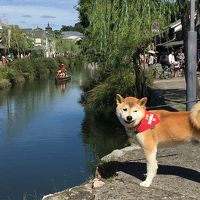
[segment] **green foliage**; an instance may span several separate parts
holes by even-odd
[[[69,61],[64,58],[59,58],[59,57],[54,59],[52,58],[42,58],[22,59],[17,59],[8,66],[2,67],[0,69],[0,75],[1,89],[6,87],[6,85],[8,86],[20,83],[24,83],[25,80],[44,79],[48,77],[50,73],[54,73],[57,70],[61,63],[67,64]]]
[[[137,65],[137,61],[139,53],[144,51],[154,40],[155,33],[152,30],[152,25],[156,20],[159,24],[159,35],[163,32],[167,26],[171,21],[171,17],[174,16],[175,10],[175,2],[168,0],[157,0],[159,1],[145,0],[142,1],[116,0],[107,1],[103,0],[80,0],[78,9],[80,13],[81,24],[86,28],[84,32],[85,36],[81,43],[82,51],[89,61],[90,62],[97,62],[99,69],[98,71],[99,75],[94,78],[89,88],[90,90],[86,96],[86,104],[94,110],[104,110],[109,106],[107,102],[112,102],[108,99],[113,97],[119,88],[123,88],[122,93],[126,95],[136,95],[141,96],[145,94],[143,89],[146,83],[150,84],[149,76],[146,76],[142,69]],[[118,73],[122,74],[128,71],[133,71],[132,73],[133,77],[126,80],[125,77],[130,77],[116,74]],[[116,81],[111,81],[115,79]]]
[[[67,53],[65,52],[69,51],[78,52],[76,53],[80,52],[78,45],[73,41],[71,40],[66,40],[61,38],[57,38],[56,41],[56,48],[58,52],[63,53]]]
[[[75,58],[70,58],[66,59],[65,57],[56,57],[55,59],[58,64],[59,67],[62,63],[65,64],[66,68],[67,69],[68,69],[75,65],[76,61],[78,61],[77,57]]]
[[[44,58],[46,59],[42,58],[35,58],[37,59],[32,59],[31,62],[32,69],[34,70],[34,78],[39,79],[43,79],[47,77],[48,77],[49,73],[48,66],[46,62],[49,59]]]
[[[88,12],[92,2],[92,0],[79,0],[79,7],[78,5],[77,10],[79,13],[80,24],[81,24],[83,28],[86,28],[89,26]],[[83,30],[84,33],[84,29]]]
[[[88,19],[90,24],[86,30],[86,36],[82,44],[83,49],[87,54],[90,60],[100,62],[104,62],[107,67],[113,66],[116,59],[124,61],[125,57],[130,57],[133,53],[138,51],[138,49],[145,49],[150,43],[154,34],[151,29],[151,26],[154,21],[158,21],[160,28],[160,32],[165,29],[166,25],[170,22],[169,7],[169,2],[164,0],[158,1],[144,0],[146,1],[136,1],[134,2],[126,0],[105,1],[101,0],[96,0],[90,3],[90,7],[87,3],[83,4],[87,12]],[[127,61],[125,64],[129,64]]]
[[[5,73],[5,78],[10,80],[11,82],[15,82],[16,72],[14,69],[8,68]]]
[[[25,78],[29,80],[33,80],[35,77],[35,72],[33,64],[32,66],[33,62],[30,61],[32,60],[26,59],[17,59],[11,64],[11,68],[12,68],[18,72],[25,75],[26,76]]]
[[[64,63],[67,67],[72,66],[72,63],[76,62],[72,59],[67,59],[63,57],[59,57],[55,58],[42,58],[22,59],[17,59],[8,66],[4,66],[0,68],[0,89],[3,89],[11,86],[11,85],[23,83],[27,80],[41,79],[45,79],[46,78],[52,73],[54,74],[59,67],[61,63]]]
[[[19,72],[15,69],[10,66],[6,67],[8,66],[4,66],[4,67],[0,69],[0,79],[4,79],[9,80],[9,82],[13,85],[19,82],[21,82],[21,80],[18,80],[22,78],[22,83],[24,79],[21,74],[21,77],[20,74],[22,72]]]
[[[0,90],[3,89],[10,87],[11,85],[10,81],[7,79],[1,79],[0,77]]]
[[[58,68],[61,63],[67,63],[66,58],[55,58],[57,59],[51,58],[44,58],[38,57],[40,58],[24,59],[16,59],[10,66],[10,68],[24,75],[26,77],[24,78],[29,80],[38,79],[43,79],[48,77],[49,73],[54,73]]]
[[[55,72],[55,71],[58,67],[59,64],[56,59],[52,58],[41,58],[38,60],[42,60],[41,61],[45,67],[47,67],[50,72],[51,73]],[[64,60],[66,60],[65,58]]]
[[[121,72],[119,71],[114,74],[110,76],[104,81],[103,80],[100,84],[99,82],[95,82],[94,79],[88,82],[83,86],[83,90],[84,90],[86,95],[84,97],[85,99],[84,104],[86,108],[87,111],[92,112],[90,111],[95,111],[95,113],[109,115],[115,112],[116,103],[115,102],[116,94],[120,94],[125,97],[128,96],[136,96],[135,80],[136,78],[134,70],[126,69]],[[143,74],[145,81],[145,85],[149,86],[151,83],[150,78],[151,74],[147,71]]]
[[[61,29],[59,30],[62,31],[74,31],[83,32],[83,27],[80,23],[76,23],[75,26],[70,26],[62,25]]]
[[[33,40],[25,35],[22,31],[21,29],[16,26],[10,26],[12,27],[3,30],[2,36],[2,40],[3,44],[7,49],[10,48],[15,49],[19,52],[26,52],[24,51],[28,50],[32,49],[34,45],[33,44]]]
[[[115,97],[117,93],[124,95],[129,95],[134,94],[135,89],[134,86],[135,79],[135,75],[132,71],[128,70],[126,70],[122,73],[118,73],[120,74],[113,75],[108,78],[103,82],[93,87],[93,89],[88,92],[87,93],[86,104],[86,108],[90,111],[94,109],[97,112],[104,112],[106,113],[113,112],[115,105]]]

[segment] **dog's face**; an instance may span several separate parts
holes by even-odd
[[[145,97],[141,99],[138,99],[134,97],[130,97],[124,98],[120,95],[118,93],[116,96],[116,104],[117,102],[116,113],[118,118],[122,124],[124,126],[128,128],[132,128],[137,126],[140,122],[144,116],[145,114],[146,108],[145,110],[145,105],[147,101],[147,98]]]

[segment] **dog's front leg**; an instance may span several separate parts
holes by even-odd
[[[147,162],[147,175],[146,180],[140,183],[140,186],[147,187],[149,187],[151,184],[153,179],[156,175],[157,174],[157,170],[158,166],[156,158],[157,148],[152,149],[154,150],[149,151],[144,149],[145,154]]]

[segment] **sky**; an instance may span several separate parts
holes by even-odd
[[[78,0],[0,0],[0,21],[7,24],[11,25],[17,25],[21,28],[35,28],[39,27],[44,29],[47,25],[49,23],[53,30],[58,30],[64,25],[73,25],[79,21],[78,16],[78,12],[76,11],[76,7],[78,3]]]

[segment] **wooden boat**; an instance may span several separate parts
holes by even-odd
[[[59,78],[60,77],[55,77],[55,83],[57,84],[66,82],[71,80],[71,76],[69,75],[70,76]]]

